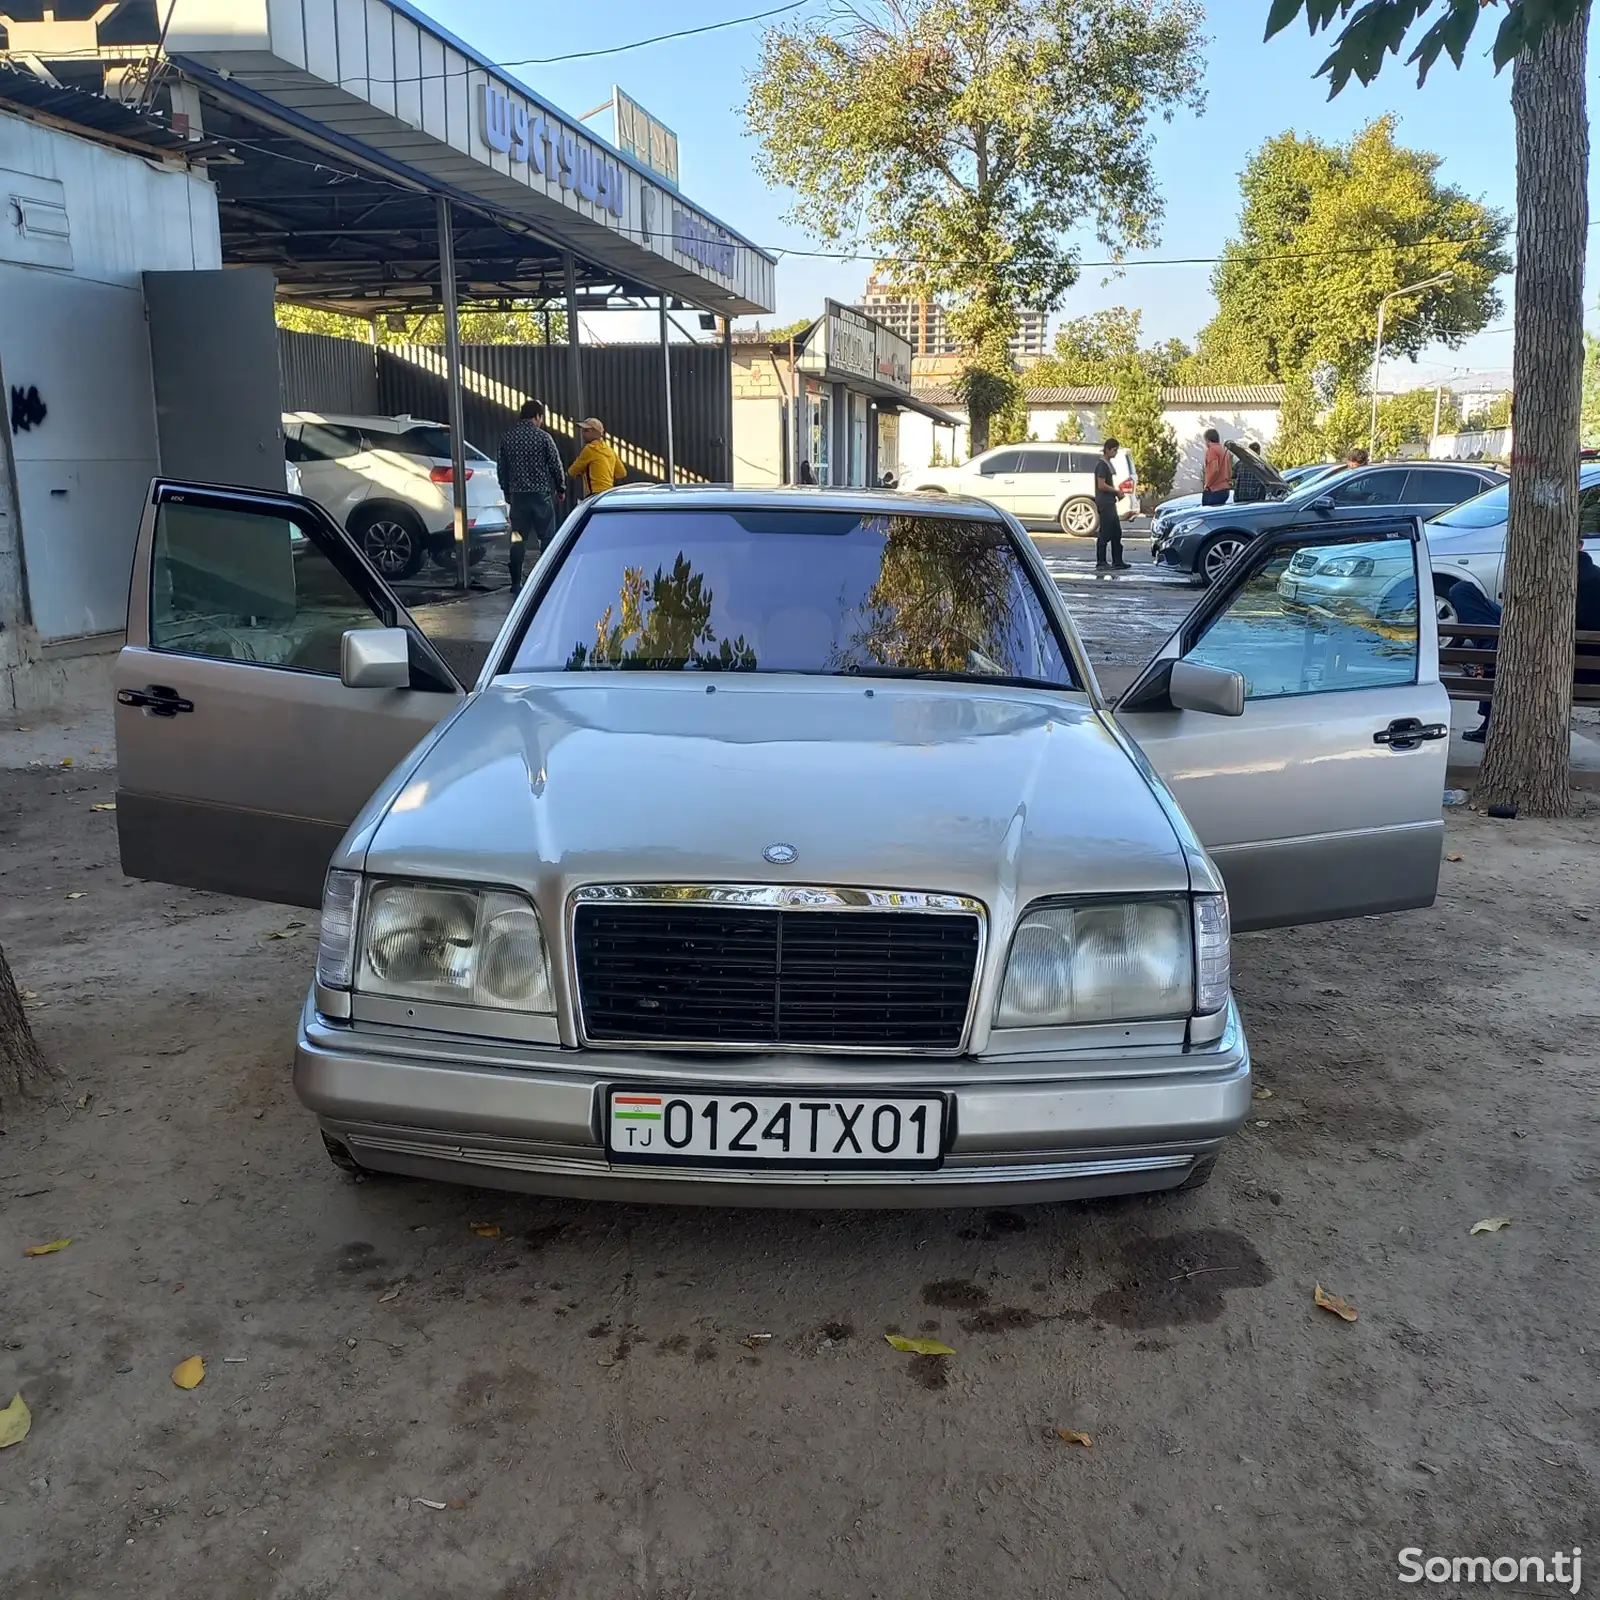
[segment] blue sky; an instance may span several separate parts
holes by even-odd
[[[1393,63],[1371,89],[1354,84],[1331,104],[1313,72],[1327,50],[1298,24],[1269,44],[1260,40],[1267,0],[1217,0],[1208,9],[1206,60],[1207,109],[1201,117],[1182,115],[1157,134],[1156,169],[1167,209],[1157,256],[1214,256],[1233,229],[1238,207],[1238,173],[1260,142],[1287,128],[1336,140],[1389,110],[1399,115],[1401,141],[1444,155],[1443,177],[1475,196],[1510,212],[1514,198],[1514,150],[1508,71],[1496,78],[1485,58],[1495,13],[1488,13],[1464,70],[1441,66],[1420,92],[1403,64]],[[516,69],[517,74],[574,116],[607,99],[614,81],[679,133],[683,189],[687,195],[763,246],[808,249],[815,243],[783,219],[789,198],[758,179],[740,113],[744,75],[756,60],[762,23],[591,60]],[[776,0],[610,0],[606,6],[529,6],[526,0],[421,0],[422,6],[453,31],[499,61],[596,49],[765,9]],[[1212,312],[1208,267],[1133,266],[1108,284],[1101,273],[1086,273],[1058,314],[1073,315],[1119,303],[1142,309],[1147,336],[1191,338]],[[862,287],[869,265],[786,257],[779,266],[777,321],[815,313],[824,295],[851,300]],[[1510,368],[1509,281],[1506,314],[1457,352],[1436,348],[1415,368],[1386,371],[1385,381],[1439,382],[1460,368],[1497,373]],[[1600,218],[1599,161],[1591,167],[1591,212]],[[1591,36],[1591,84],[1600,58],[1600,28]],[[1591,261],[1589,304],[1593,307],[1597,275]],[[821,12],[829,0],[810,0],[805,12]],[[1086,257],[1101,255],[1090,240]]]

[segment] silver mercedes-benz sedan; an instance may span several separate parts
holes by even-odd
[[[871,493],[637,489],[591,499],[570,517],[514,605],[474,687],[466,691],[343,530],[308,500],[161,480],[153,485],[134,561],[127,646],[117,666],[118,824],[128,874],[322,908],[317,966],[301,1019],[293,1082],[338,1165],[564,1195],[722,1203],[829,1205],[980,1204],[1183,1187],[1201,1182],[1250,1107],[1250,1059],[1229,983],[1230,925],[1250,929],[1428,905],[1437,890],[1447,713],[1430,610],[1331,620],[1285,599],[1281,578],[1304,551],[1332,561],[1347,547],[1426,573],[1426,550],[1414,519],[1280,530],[1235,564],[1113,706],[1101,692],[1061,597],[1017,522],[986,504]]]

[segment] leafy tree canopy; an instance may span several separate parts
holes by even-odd
[[[531,302],[508,309],[462,309],[459,314],[460,334],[463,344],[506,344],[539,345],[545,343],[545,311],[541,305]],[[277,325],[292,331],[316,333],[366,342],[370,341],[372,324],[366,319],[280,302],[277,306]],[[408,316],[405,331],[388,329],[386,315],[378,316],[377,335],[379,344],[442,344],[445,338],[442,312]],[[549,314],[551,342],[566,342],[566,312],[552,310]]]
[[[877,255],[908,292],[944,298],[970,363],[998,380],[967,385],[976,446],[1008,398],[1006,345],[1023,304],[1053,309],[1076,278],[1080,253],[1065,236],[1089,229],[1112,254],[1153,243],[1162,209],[1153,172],[1151,122],[1202,104],[1201,9],[1196,0],[861,0],[768,30],[748,86],[745,121],[759,142],[756,165],[764,178],[796,193],[790,216],[826,244],[858,247]]]
[[[1419,87],[1441,54],[1447,54],[1459,69],[1481,13],[1490,7],[1490,0],[1273,0],[1265,32],[1268,40],[1303,12],[1312,35],[1332,28],[1336,20],[1345,22],[1332,52],[1317,71],[1330,79],[1330,96],[1339,94],[1352,75],[1365,85],[1377,78],[1386,56],[1398,53],[1412,27],[1421,19],[1433,18],[1406,62],[1417,65]],[[1511,0],[1495,9],[1501,18],[1492,50],[1496,71],[1537,44],[1550,28],[1567,23],[1588,7],[1589,0]]]
[[[1116,383],[1130,365],[1137,365],[1161,388],[1175,383],[1191,352],[1181,340],[1170,339],[1156,346],[1141,345],[1142,312],[1118,306],[1067,320],[1058,328],[1051,353],[1029,366],[1024,374],[1028,387],[1090,387]]]
[[[1439,180],[1440,157],[1395,144],[1395,119],[1385,116],[1340,145],[1288,132],[1267,141],[1248,163],[1241,181],[1243,200],[1238,237],[1229,242],[1212,280],[1219,312],[1201,333],[1195,376],[1222,382],[1281,381],[1326,365],[1344,382],[1356,383],[1371,363],[1381,298],[1397,289],[1449,271],[1450,282],[1388,303],[1384,331],[1385,355],[1413,357],[1435,339],[1454,348],[1503,310],[1494,282],[1513,266],[1506,248],[1510,219]]]

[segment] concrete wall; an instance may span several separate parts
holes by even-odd
[[[1279,411],[1277,407],[1237,408],[1171,407],[1164,414],[1165,420],[1172,426],[1177,437],[1179,459],[1172,492],[1176,495],[1199,492],[1202,486],[1205,445],[1203,435],[1206,428],[1215,427],[1223,440],[1253,440],[1260,443],[1270,459],[1272,443],[1278,432]],[[1285,466],[1302,464],[1285,462]]]
[[[784,403],[788,382],[787,359],[781,355],[774,358],[767,345],[734,345],[732,351],[734,483],[749,486],[778,486],[784,481]]]
[[[125,620],[127,575],[144,495],[157,466],[155,412],[140,274],[146,270],[217,269],[222,263],[215,191],[204,178],[0,112],[0,383],[14,484],[0,539],[0,706],[45,704],[64,693],[74,671],[48,665],[117,646]],[[26,191],[51,212],[53,233],[32,237],[19,225],[9,195]],[[12,423],[13,390],[30,402]]]

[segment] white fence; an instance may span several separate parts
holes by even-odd
[[[1443,460],[1501,460],[1510,456],[1512,439],[1511,430],[1506,428],[1438,435],[1433,439],[1428,452],[1431,458]]]

